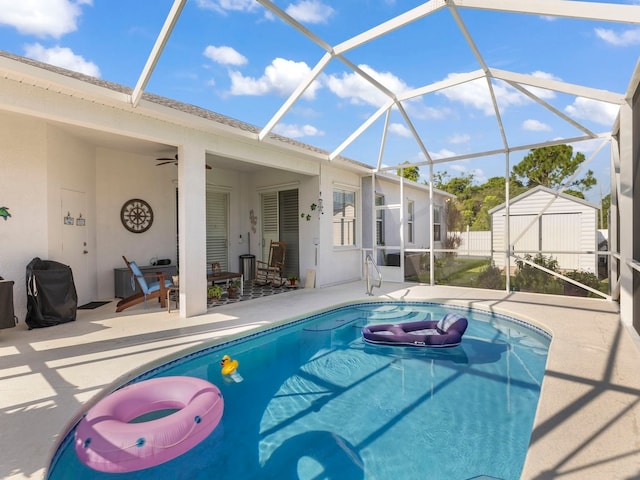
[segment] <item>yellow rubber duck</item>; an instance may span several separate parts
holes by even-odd
[[[236,359],[231,359],[228,355],[224,355],[220,363],[222,367],[221,372],[224,375],[230,375],[234,373],[238,367],[239,363]]]

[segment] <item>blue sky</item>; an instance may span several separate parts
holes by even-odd
[[[265,125],[325,53],[321,48],[253,0],[189,0],[147,87],[147,91],[196,105],[261,127]],[[0,0],[0,49],[134,87],[173,0]],[[547,78],[625,94],[640,51],[640,28],[630,25],[458,8],[458,13],[488,67]],[[481,67],[450,12],[445,9],[346,53],[345,58],[397,93],[477,70]],[[274,131],[332,152],[380,106],[384,97],[335,58],[278,124]],[[502,148],[502,140],[484,79],[409,100],[404,105],[433,159]],[[332,47],[425,2],[414,0],[304,0],[274,2]],[[508,142],[513,146],[581,135],[576,128],[500,80],[493,83]],[[610,132],[617,108],[608,104],[538,89],[535,93],[559,111],[584,124],[595,133]],[[398,111],[391,114],[382,164],[391,165],[425,159]],[[436,171],[446,170],[451,176],[473,173],[479,182],[504,173],[504,154],[438,165]],[[372,166],[378,162],[384,116],[351,144],[342,154]],[[609,191],[609,149],[607,145],[589,166],[601,182],[587,197],[594,202]],[[573,145],[588,157],[595,148],[594,142]],[[512,165],[523,157],[527,151],[511,153]],[[429,168],[420,167],[424,179]],[[637,2],[605,2],[632,5]]]

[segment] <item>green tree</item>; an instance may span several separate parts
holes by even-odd
[[[598,221],[600,229],[604,229],[608,228],[608,224],[609,214],[611,202],[611,193],[602,198],[601,203],[601,210]]]
[[[460,231],[465,229],[467,225],[471,225],[475,217],[473,193],[473,182],[474,178],[473,174],[462,175],[457,177],[450,177],[447,171],[434,173],[434,187],[438,189],[452,194],[456,196],[455,200],[448,203],[447,216],[447,226],[449,231]]]
[[[397,169],[397,175],[405,178],[412,181],[417,182],[420,176],[419,171],[419,166],[405,166]],[[404,164],[408,164],[408,162],[404,162]]]
[[[562,186],[566,180],[574,174],[585,160],[585,155],[579,152],[573,155],[573,148],[569,145],[558,145],[547,147],[543,147],[531,150],[528,155],[524,157],[522,161],[513,167],[512,175],[529,189],[539,185],[551,188],[556,188]],[[597,183],[592,171],[588,170],[582,178],[576,179],[566,186],[566,192],[584,198],[583,194]]]
[[[504,192],[501,196],[493,195],[489,195],[485,196],[481,206],[472,224],[470,229],[476,231],[483,231],[491,229],[491,218],[489,212],[491,209],[503,203],[504,199]]]
[[[434,187],[456,195],[456,199],[448,203],[447,225],[450,231],[465,230],[468,225],[471,230],[490,230],[490,221],[489,210],[505,201],[505,177],[492,177],[483,184],[479,185],[474,184],[474,177],[472,173],[451,178],[445,170],[434,175]],[[516,178],[510,178],[510,193],[512,197],[521,193],[526,190]]]

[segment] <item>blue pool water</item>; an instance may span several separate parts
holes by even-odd
[[[507,480],[518,479],[524,463],[551,337],[543,331],[515,319],[431,303],[389,302],[365,303],[342,307],[284,326],[207,349],[154,369],[137,380],[170,375],[188,375],[206,379],[220,387],[226,404],[221,423],[207,439],[187,453],[164,464],[142,471],[124,474],[106,474],[89,469],[77,460],[73,446],[73,432],[68,433],[53,460],[48,479],[126,479],[331,479],[335,480],[470,479],[483,476]],[[438,319],[453,309],[470,319],[461,346],[446,349],[376,346],[363,343],[360,330],[366,324]],[[222,378],[219,363],[224,353],[240,361],[238,371],[244,379],[240,384]]]

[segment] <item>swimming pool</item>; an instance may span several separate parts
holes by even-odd
[[[120,478],[233,479],[466,479],[482,476],[504,479],[518,479],[524,462],[540,390],[550,339],[548,333],[516,319],[425,302],[371,302],[344,306],[256,334],[202,350],[154,369],[136,380],[173,375],[189,375],[209,380],[221,389],[226,407],[220,424],[207,439],[187,453],[167,463],[143,471],[116,475]],[[411,321],[441,317],[452,309],[467,316],[470,323],[460,346],[442,350],[368,345],[361,340],[361,329],[365,324]],[[67,434],[53,460],[47,477],[51,480],[85,478],[111,478],[115,475],[93,471],[76,460],[72,431]],[[222,378],[219,361],[225,353],[238,360],[242,383],[228,382]]]

